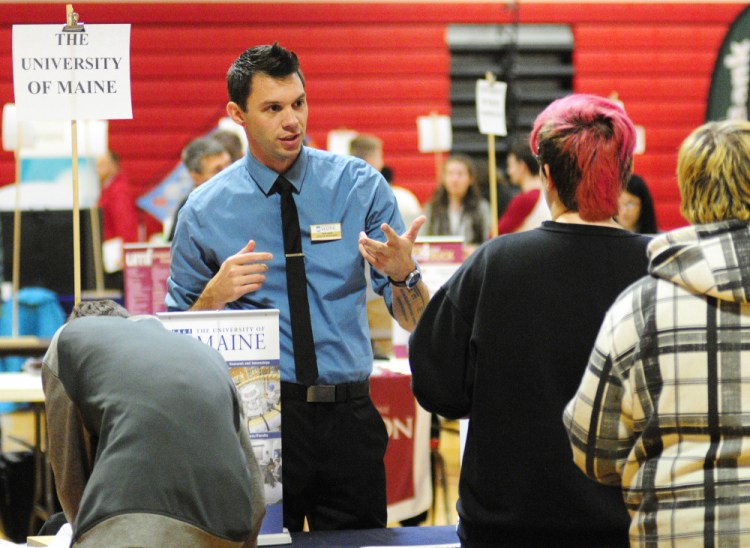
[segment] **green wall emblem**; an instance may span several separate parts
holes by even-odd
[[[715,121],[727,119],[748,120],[750,89],[750,7],[744,9],[731,26],[721,46],[715,63],[710,86],[706,115],[706,121]]]

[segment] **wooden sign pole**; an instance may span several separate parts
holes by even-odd
[[[102,244],[101,225],[98,204],[94,203],[89,209],[92,240],[92,249],[94,265],[97,298],[103,295],[105,290],[104,281],[102,250]],[[85,139],[84,148],[84,157],[92,158],[91,149],[92,149],[90,135],[90,124],[84,122],[84,135]],[[103,189],[102,181],[98,181],[99,197]]]
[[[20,272],[21,224],[21,154],[20,149],[22,141],[21,124],[19,121],[17,132],[17,142],[14,150],[15,160],[15,175],[16,181],[15,196],[13,248],[12,283],[11,337],[0,336],[0,355],[15,354],[23,354],[31,351],[40,354],[46,350],[47,345],[35,336],[29,335],[19,336],[19,306]]]
[[[435,150],[434,154],[435,164],[436,181],[439,187],[440,183],[443,159],[442,152],[440,151],[438,146],[440,134],[438,123],[438,113],[433,111],[430,115],[432,122],[431,126],[433,130],[433,141],[435,144]]]
[[[491,216],[491,233],[492,237],[498,236],[497,194],[497,179],[496,162],[495,135],[487,134],[488,152],[488,163],[489,189]],[[492,85],[495,81],[494,75],[488,71],[485,76],[486,80]]]
[[[73,226],[74,262],[74,305],[80,304],[81,298],[81,266],[79,196],[78,171],[77,120],[71,120],[72,156],[73,199]],[[65,31],[74,31],[78,30],[78,14],[74,12],[72,4],[66,4],[66,24]]]

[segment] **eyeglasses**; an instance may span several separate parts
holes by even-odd
[[[619,208],[629,210],[641,206],[641,203],[636,201],[626,201],[628,202],[623,202],[619,203]]]

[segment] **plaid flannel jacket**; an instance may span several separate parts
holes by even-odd
[[[745,222],[731,221],[681,229],[658,237],[649,245],[650,274],[624,291],[606,315],[579,390],[564,412],[563,419],[569,434],[575,462],[589,476],[602,483],[621,486],[632,520],[630,535],[633,546],[691,545],[750,546],[750,303],[750,230]]]

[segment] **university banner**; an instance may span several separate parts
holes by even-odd
[[[264,479],[264,488],[267,510],[260,532],[259,545],[281,544],[285,541],[291,542],[291,538],[283,528],[282,467],[283,458],[281,434],[279,310],[226,310],[224,311],[178,312],[156,314],[168,329],[195,338],[219,351],[226,361],[240,396],[253,449]]]

